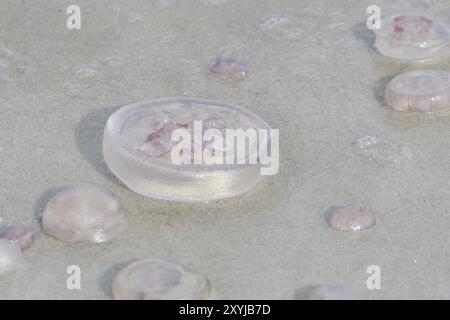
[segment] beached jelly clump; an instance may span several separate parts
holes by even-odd
[[[215,61],[210,67],[210,72],[215,75],[220,77],[227,78],[234,78],[240,80],[245,79],[248,75],[248,68],[247,64],[243,61],[236,58],[224,56],[219,56]]]
[[[331,227],[337,230],[344,231],[360,231],[368,229],[372,227],[376,224],[375,216],[372,211],[366,208],[353,205],[348,206],[342,206],[334,208],[328,218],[328,222]]]
[[[385,98],[386,104],[396,110],[406,112],[429,112],[450,107],[450,73],[446,71],[436,70],[416,70],[400,74],[390,81],[385,90]]]
[[[380,29],[375,29],[376,38],[375,47],[384,55],[391,58],[414,61],[427,60],[435,57],[447,51],[450,43],[450,32],[447,26],[422,15],[406,15],[398,14],[384,19],[382,21]]]
[[[12,272],[16,270],[19,266],[23,260],[22,251],[19,245],[6,239],[0,239],[0,274]]]
[[[205,300],[209,298],[211,293],[211,285],[208,278],[193,272],[183,266],[171,262],[154,259],[149,259],[132,263],[120,271],[114,280],[113,285],[113,295],[116,300]]]
[[[40,235],[40,230],[37,226],[33,225],[15,224],[11,224],[13,225],[8,226],[5,232],[1,235],[0,239],[4,239],[14,243],[18,244],[22,251],[29,249],[32,245],[38,238]]]
[[[260,150],[267,151],[270,144],[270,127],[267,123],[252,112],[244,108],[230,105],[220,102],[186,98],[171,98],[143,102],[122,107],[110,116],[104,130],[103,141],[103,153],[105,161],[109,168],[124,184],[137,193],[153,198],[181,201],[198,201],[205,202],[238,195],[250,190],[261,180],[262,157],[258,157]],[[238,140],[239,132],[247,133],[253,137],[241,144]]]
[[[210,64],[209,69],[210,73],[218,77],[226,79],[242,80],[246,78],[249,72],[248,64],[248,60],[245,47],[238,45],[231,45],[222,48],[217,56]]]
[[[42,219],[43,229],[45,233],[65,242],[72,243],[84,243],[89,242],[94,243],[105,242],[110,240],[119,234],[126,227],[126,221],[124,213],[118,201],[112,193],[96,185],[84,185],[80,186],[68,188],[61,191],[49,201],[45,208]]]

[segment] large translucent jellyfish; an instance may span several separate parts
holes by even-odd
[[[105,189],[95,185],[83,185],[81,186],[67,188],[61,191],[53,198],[47,204],[42,217],[43,231],[47,234],[52,236],[62,241],[72,243],[80,243],[87,242],[96,243],[109,241],[123,231],[126,226],[126,221],[124,213],[118,201],[112,193]]]
[[[392,79],[387,86],[385,92],[385,98],[386,104],[396,110],[404,112],[429,112],[450,107],[450,73],[446,71],[436,70],[416,70],[403,73]]]
[[[19,267],[23,260],[22,251],[19,245],[6,239],[0,239],[0,274],[7,273],[15,271]]]
[[[266,122],[250,111],[241,107],[228,105],[221,102],[182,98],[173,98],[139,103],[126,106],[118,110],[109,118],[104,130],[103,143],[103,155],[110,170],[129,188],[142,195],[154,198],[181,201],[201,201],[205,202],[238,195],[250,190],[263,178],[260,171],[262,166],[258,156],[260,150],[267,150],[270,142],[269,132],[271,128]],[[227,132],[241,129],[243,133],[249,130],[255,133],[254,138],[249,140],[247,150],[237,150],[239,143],[232,136],[232,144],[227,141]],[[209,129],[223,139],[208,139],[204,137]],[[181,131],[186,134],[181,139],[176,137],[172,140],[174,133]],[[267,132],[266,137],[259,135],[259,130]],[[249,159],[256,159],[251,164]],[[178,147],[183,142],[184,147]],[[180,155],[183,161],[179,161]]]
[[[419,15],[408,15],[398,14],[384,19],[382,21],[380,29],[375,29],[376,39],[375,46],[379,52],[388,57],[403,60],[416,61],[427,60],[435,57],[447,51],[450,43],[450,35],[449,28],[445,25],[433,20],[431,18]]]
[[[113,281],[113,294],[115,299],[120,300],[204,300],[209,299],[211,292],[211,287],[210,280],[206,277],[193,272],[181,265],[166,261],[154,259],[149,259],[132,263],[120,271]]]

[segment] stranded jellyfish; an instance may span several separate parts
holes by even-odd
[[[11,224],[1,236],[0,239],[4,239],[14,243],[18,244],[22,251],[24,251],[30,248],[32,244],[36,241],[40,234],[40,229],[36,226],[30,226],[22,224]]]
[[[375,46],[384,56],[404,60],[417,61],[430,59],[443,53],[447,50],[450,40],[450,33],[447,26],[435,21],[430,18],[419,15],[395,15],[382,20],[381,29],[375,29],[376,39]]]
[[[210,70],[211,73],[217,76],[225,78],[234,78],[240,80],[247,78],[248,72],[248,68],[246,64],[242,61],[232,57],[221,57],[223,56],[217,58],[215,62],[211,65]]]
[[[358,298],[353,289],[347,287],[341,286],[318,286],[311,290],[308,296],[308,300],[357,300]]]
[[[440,109],[447,108],[450,106],[450,73],[445,71],[435,70],[416,70],[403,73],[397,76],[389,82],[385,91],[385,98],[386,104],[396,110],[406,112],[429,112]]]
[[[248,64],[246,56],[243,52],[242,48],[238,46],[230,46],[222,49],[222,51],[215,60],[211,64],[209,68],[210,73],[218,77],[224,78],[241,80],[245,79],[248,75]]]
[[[374,226],[376,222],[375,216],[370,210],[366,208],[353,205],[348,206],[344,206],[333,208],[333,210],[328,218],[328,222],[331,227],[337,230],[344,231],[360,231],[368,229]]]
[[[205,300],[209,298],[211,293],[211,285],[209,279],[206,277],[195,273],[183,266],[171,262],[154,259],[149,259],[132,263],[120,271],[113,281],[113,295],[115,299],[120,300]]]
[[[243,108],[218,102],[183,98],[174,98],[138,103],[123,107],[110,116],[104,130],[103,143],[103,155],[109,168],[127,187],[138,193],[152,198],[181,201],[200,201],[205,202],[238,195],[250,190],[263,178],[259,150],[267,150],[270,142],[270,127],[266,122],[250,111]],[[247,138],[247,148],[241,150],[235,134],[235,129],[246,132],[254,133],[253,138]],[[227,138],[230,131],[233,141],[229,143]],[[263,135],[260,131],[268,134]]]
[[[42,219],[43,229],[45,233],[65,242],[74,243],[90,242],[96,243],[109,241],[124,229],[126,225],[126,220],[120,204],[113,194],[103,188],[93,185],[85,185],[75,187],[67,188],[61,191],[49,201],[45,208]]]
[[[19,266],[23,260],[22,251],[19,245],[6,239],[0,239],[0,274],[11,272],[15,271]]]

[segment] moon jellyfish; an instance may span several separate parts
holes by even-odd
[[[166,261],[153,259],[149,259],[132,263],[120,271],[113,281],[113,295],[116,300],[205,300],[209,298],[211,294],[211,286],[210,281],[207,277],[198,274],[181,265]]]
[[[376,223],[375,215],[367,208],[351,205],[347,206],[336,207],[333,211],[328,218],[328,222],[331,227],[337,230],[344,231],[360,231],[368,229],[374,226]]]
[[[450,32],[447,26],[422,15],[394,15],[382,20],[381,28],[374,30],[376,37],[375,46],[381,54],[388,57],[402,60],[417,61],[431,59],[447,51],[450,43]]]
[[[124,213],[118,201],[112,193],[98,186],[92,185],[84,185],[64,189],[61,191],[49,201],[45,208],[42,219],[43,230],[46,234],[50,235],[59,240],[70,243],[97,243],[109,241],[125,229],[126,225],[126,221]]]
[[[218,77],[228,79],[234,79],[241,80],[245,79],[248,75],[249,71],[248,64],[248,60],[245,55],[242,47],[238,46],[229,46],[223,48],[218,56],[211,64],[209,68],[210,73]]]
[[[0,239],[0,274],[12,272],[16,270],[23,261],[22,251],[19,245],[6,239]]]
[[[358,300],[357,296],[353,289],[347,287],[341,286],[318,286],[311,290],[308,296],[308,300]]]
[[[397,111],[408,112],[429,112],[450,107],[450,73],[445,71],[437,70],[416,70],[403,73],[392,79],[387,86],[385,92],[385,98],[386,104]]]
[[[220,102],[183,98],[174,98],[138,103],[123,107],[110,116],[105,127],[103,139],[103,155],[109,168],[127,187],[138,193],[152,198],[181,201],[200,201],[205,202],[238,195],[250,190],[263,178],[260,171],[262,166],[257,156],[260,149],[269,147],[270,137],[256,136],[257,128],[267,132],[271,129],[267,123],[249,110]],[[230,129],[234,135],[236,129],[255,131],[255,139],[249,139],[247,150],[237,150],[239,143],[226,141]],[[179,138],[173,137],[176,132],[184,134]],[[207,133],[213,133],[212,139],[207,139]],[[258,140],[257,147],[249,141]],[[207,162],[211,158],[215,162]],[[253,164],[249,159],[255,159]]]
[[[9,226],[2,236],[1,235],[0,239],[4,239],[18,244],[22,251],[29,249],[35,241],[36,241],[40,234],[40,229],[36,226],[30,226],[22,224],[13,224]]]

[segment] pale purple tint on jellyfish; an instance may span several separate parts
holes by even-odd
[[[94,185],[83,185],[74,187],[65,188],[52,198],[47,204],[42,217],[43,231],[47,234],[59,240],[70,243],[97,243],[110,241],[124,230],[127,225],[125,215],[120,204],[113,194],[104,188]]]
[[[248,75],[248,68],[247,64],[243,61],[233,57],[221,57],[223,56],[217,58],[210,68],[210,72],[215,75],[220,77],[229,78],[234,78],[240,80],[245,79]]]
[[[408,112],[430,112],[442,109],[450,108],[450,73],[443,70],[414,70],[399,74],[388,83],[385,92],[385,98],[386,104],[397,111]]]
[[[408,14],[398,14],[383,19],[381,25],[381,29],[375,29],[376,39],[375,46],[381,54],[388,57],[402,60],[415,61],[427,60],[435,57],[443,53],[448,50],[450,41],[450,34],[448,26],[438,22],[431,18],[420,15]]]
[[[227,129],[251,129],[255,128],[270,129],[267,123],[247,109],[219,102],[185,98],[174,98],[137,103],[121,108],[110,117],[104,131],[103,152],[106,163],[113,173],[131,189],[145,196],[180,201],[208,201],[237,195],[249,190],[262,178],[260,173],[261,163],[231,166],[219,161],[234,156],[217,143],[211,144],[211,131],[203,133],[192,129],[213,129],[222,133]],[[160,112],[171,112],[170,120],[158,130],[159,126],[152,128],[151,124],[155,115],[160,119]],[[220,156],[218,161],[214,162],[210,152],[202,152],[216,149],[220,155],[225,151],[227,156]],[[200,120],[200,124],[194,126],[194,120]],[[179,131],[176,136],[172,134],[181,128],[184,132]],[[264,141],[264,146],[271,143]]]
[[[332,214],[328,217],[328,222],[331,227],[337,230],[344,231],[360,231],[372,228],[376,223],[375,215],[372,211],[364,207],[353,205],[343,206],[333,208]]]
[[[40,235],[40,229],[36,226],[29,226],[22,224],[14,224],[9,226],[5,232],[0,238],[16,243],[20,246],[21,250],[24,251],[30,248],[35,241],[37,240]]]
[[[211,287],[210,280],[205,276],[195,273],[183,266],[171,262],[154,259],[149,259],[132,263],[120,271],[113,281],[113,295],[116,300],[205,300],[209,298],[211,294]]]

